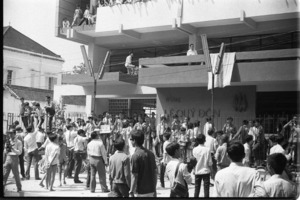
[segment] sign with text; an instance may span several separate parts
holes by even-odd
[[[101,125],[100,128],[100,134],[104,134],[111,133],[110,125]]]

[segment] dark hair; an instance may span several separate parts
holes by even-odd
[[[189,46],[193,45],[194,47],[194,44],[192,42]]]
[[[179,115],[175,114],[174,113],[173,118],[178,118],[178,116]]]
[[[211,117],[207,117],[206,120],[207,121],[211,121],[212,120]]]
[[[193,129],[194,127],[193,123],[189,122],[187,125],[188,130],[189,129]]]
[[[114,142],[114,146],[117,150],[122,151],[125,145],[125,142],[123,138],[121,137],[117,138]]]
[[[52,133],[51,135],[50,133],[48,137],[51,142],[53,142],[57,139],[57,135]]]
[[[169,127],[167,127],[165,131],[166,132],[171,133],[171,128]]]
[[[129,55],[134,53],[133,52],[133,51],[129,51]]]
[[[18,131],[22,131],[24,130],[20,127],[18,127],[14,130]]]
[[[40,104],[38,103],[35,104],[36,107],[40,107]]]
[[[282,134],[278,134],[277,137],[277,143],[280,144],[284,141],[284,136]]]
[[[28,126],[26,129],[27,132],[32,132],[32,126]]]
[[[227,120],[229,120],[233,121],[233,118],[232,117],[228,117]]]
[[[194,123],[194,127],[198,127],[200,125],[200,121],[198,120]]]
[[[63,133],[63,129],[59,128],[55,131],[57,132],[62,131]]]
[[[277,137],[275,135],[271,135],[269,138],[269,140],[273,142],[273,143],[276,142],[277,142]]]
[[[243,120],[243,125],[247,125],[249,123],[248,120]]]
[[[200,144],[204,144],[205,142],[205,138],[206,138],[204,134],[199,134],[196,138],[197,143]]]
[[[275,153],[270,155],[269,155],[267,159],[267,162],[273,170],[274,170],[275,174],[282,174],[283,170],[284,171],[287,161],[286,157],[281,153]]]
[[[84,135],[85,133],[86,132],[82,129],[79,129],[77,132],[78,135]]]
[[[67,118],[66,121],[71,121],[69,122],[73,121],[69,118]]]
[[[171,133],[169,132],[165,132],[163,135],[164,138],[165,136],[166,140],[170,140],[169,139],[171,135]]]
[[[98,134],[97,133],[96,131],[93,131],[90,136],[92,140],[93,139],[96,139]]]
[[[168,144],[166,148],[166,152],[172,157],[174,157],[176,150],[180,148],[180,145],[178,143],[174,142],[173,142],[169,144]]]
[[[51,131],[47,131],[46,134],[49,138],[49,135],[53,134],[52,133]]]
[[[236,142],[233,142],[229,143],[229,145],[227,149],[227,152],[230,159],[234,162],[241,162],[245,156],[244,147],[242,143],[240,142],[234,141]]]
[[[245,140],[247,143],[253,140],[253,136],[251,135],[247,135],[245,139]]]
[[[209,129],[207,133],[209,133],[207,134],[211,136],[214,132],[214,130],[213,129]]]
[[[140,146],[142,146],[144,142],[144,135],[142,131],[140,130],[132,130],[130,133],[132,140],[135,140],[136,144]]]
[[[181,127],[180,130],[181,131],[186,131],[186,128],[185,127]]]
[[[67,130],[70,130],[73,126],[74,125],[68,124],[66,127]]]
[[[19,125],[19,121],[17,119],[15,122],[14,120],[14,125]]]
[[[64,137],[63,139],[63,136],[59,136],[58,140],[61,141],[63,141]]]

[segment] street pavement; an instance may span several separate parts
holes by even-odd
[[[74,183],[73,179],[66,179],[66,185],[59,186],[58,174],[56,174],[56,178],[54,184],[54,191],[50,191],[43,188],[39,186],[40,180],[34,180],[34,172],[32,167],[31,170],[31,176],[30,180],[21,180],[22,188],[22,192],[17,192],[15,181],[11,172],[8,179],[7,183],[5,187],[4,194],[5,197],[108,197],[108,193],[102,193],[100,187],[98,175],[96,178],[97,180],[96,190],[95,193],[91,193],[90,191],[85,189],[86,181],[86,173],[80,174],[79,179],[84,183],[76,184]],[[169,182],[167,178],[165,178],[165,188],[161,188],[159,178],[157,184],[157,197],[169,197],[170,193],[170,186]],[[189,196],[192,197],[194,196],[194,185],[189,185]],[[213,197],[215,193],[214,187],[210,187],[210,196]],[[202,183],[199,197],[204,197],[203,184]],[[108,175],[107,173],[107,183],[109,188]],[[45,174],[40,174],[41,179]]]

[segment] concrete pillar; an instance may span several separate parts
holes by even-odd
[[[87,116],[88,116],[92,113],[93,109],[92,111],[93,108],[93,104],[94,100],[92,95],[86,95],[86,102],[85,111]]]
[[[104,61],[107,51],[109,51],[109,49],[103,48],[93,43],[90,43],[88,46],[88,56],[92,63],[93,68],[94,72],[94,73],[98,73],[99,68],[102,63]],[[109,71],[109,67],[107,67],[106,69],[105,67],[105,72],[107,72]],[[109,56],[106,63],[109,64],[110,60]]]
[[[189,45],[192,44],[194,44],[194,48],[197,50],[198,54],[203,54],[202,47],[201,37],[196,34],[192,34],[194,35],[190,35],[189,38]]]

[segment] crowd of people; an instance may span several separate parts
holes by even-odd
[[[209,116],[203,127],[199,121],[191,122],[188,116],[181,121],[177,115],[172,116],[172,121],[162,114],[158,123],[154,112],[149,117],[144,110],[140,113],[134,113],[131,119],[122,112],[115,116],[106,112],[98,116],[89,116],[87,121],[79,118],[73,122],[69,119],[58,118],[54,127],[48,127],[45,132],[39,124],[27,122],[26,118],[22,121],[26,129],[24,131],[16,124],[11,127],[8,132],[4,150],[6,157],[4,164],[4,186],[11,170],[15,178],[18,192],[22,190],[18,166],[20,164],[22,179],[30,179],[30,167],[34,159],[34,179],[41,180],[39,185],[53,192],[53,184],[58,170],[60,185],[66,184],[65,178],[72,178],[75,184],[84,182],[78,178],[84,163],[87,177],[85,185],[90,192],[95,192],[96,186],[96,174],[98,174],[100,185],[102,192],[110,192],[108,196],[123,197],[156,197],[157,181],[161,187],[165,187],[165,175],[170,180],[170,197],[188,197],[188,185],[195,184],[194,198],[199,196],[202,179],[204,188],[204,197],[209,197],[210,187],[214,186],[218,197],[295,197],[295,186],[291,180],[290,165],[297,162],[296,148],[300,132],[300,125],[299,120],[296,116],[282,128],[289,131],[289,140],[285,141],[282,134],[274,134],[266,140],[263,128],[258,120],[249,121],[244,120],[242,126],[237,129],[234,125],[232,117],[228,117],[222,130],[216,130]],[[26,172],[24,169],[24,158],[26,158],[27,165]],[[45,172],[44,176],[40,178],[41,170]],[[265,169],[265,173],[259,173],[261,168]],[[107,172],[110,182],[106,183]],[[267,172],[271,177],[266,180]],[[104,133],[103,129],[110,130]],[[283,141],[288,144],[283,146]],[[23,106],[25,100],[21,100]]]
[[[91,10],[89,5],[86,5],[86,8],[84,12],[83,11],[78,3],[76,6],[76,8],[74,12],[72,23],[71,24],[67,17],[63,18],[62,25],[63,28],[67,28],[75,26],[80,26],[85,22],[86,25],[91,25],[95,24],[97,16],[97,8],[100,7],[112,6],[116,5],[127,4],[131,4],[139,2],[145,2],[148,0],[98,0],[95,8],[92,9]],[[92,12],[90,11],[93,10]]]

